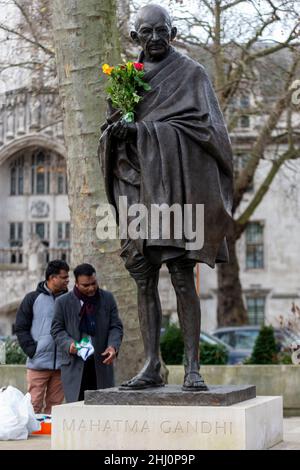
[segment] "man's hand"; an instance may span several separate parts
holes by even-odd
[[[104,361],[103,359],[103,364],[109,365],[112,364],[114,359],[115,359],[116,355],[116,351],[114,347],[110,346],[106,348],[106,350],[102,353],[100,354],[103,356],[107,356],[107,357]]]
[[[137,131],[136,124],[134,123],[128,123],[121,120],[118,121],[118,122],[114,124],[112,128],[111,133],[114,137],[120,140],[125,140],[132,141],[135,139]]]
[[[70,346],[69,353],[72,354],[77,354],[77,349],[74,342],[72,342]]]

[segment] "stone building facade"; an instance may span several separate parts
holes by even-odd
[[[49,259],[59,258],[70,260],[70,219],[67,195],[67,179],[62,121],[60,114],[60,104],[58,94],[52,89],[42,88],[37,91],[28,89],[13,90],[1,95],[0,158],[0,274],[2,289],[0,304],[0,336],[11,334],[17,305],[28,290],[32,290],[43,275],[42,270]]]
[[[59,98],[54,81],[41,74],[13,67],[0,74],[0,276],[1,284],[0,309],[0,335],[10,335],[13,331],[16,309],[22,298],[43,276],[43,270],[48,259],[63,258],[69,261],[71,241],[70,218],[67,195],[67,177],[62,119]],[[241,279],[250,322],[254,324],[277,323],[279,316],[288,314],[293,303],[300,303],[300,284],[299,280],[300,250],[299,242],[300,222],[298,215],[300,206],[300,164],[296,161],[285,164],[273,182],[272,186],[255,212],[246,232],[238,243]],[[217,325],[217,271],[201,264],[197,278],[202,310],[202,328],[210,333]],[[261,126],[260,118],[253,116],[241,116],[240,123],[233,137],[236,168],[243,165],[256,134]],[[176,321],[176,299],[167,270],[161,269],[160,286],[165,321]],[[10,45],[5,43],[0,30],[0,61],[4,63],[8,56],[23,55],[15,60],[24,60],[24,48],[11,49]],[[278,148],[270,148],[268,155],[260,164],[252,190],[258,187],[269,167],[271,161]],[[18,23],[15,10],[11,12],[8,7],[1,14],[1,19],[9,24]],[[249,193],[245,195],[241,209],[247,205],[253,194],[250,187]],[[32,56],[32,50],[26,49],[27,58]],[[240,106],[247,107],[247,103],[241,101]],[[38,53],[34,52],[35,59],[40,58]]]

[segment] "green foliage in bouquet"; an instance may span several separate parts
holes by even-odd
[[[127,122],[134,122],[134,111],[137,104],[141,101],[142,97],[140,94],[141,90],[149,91],[151,89],[150,85],[143,80],[144,74],[144,64],[137,62],[128,62],[125,64],[112,67],[107,64],[102,65],[103,74],[104,73],[109,76],[109,82],[106,91],[111,99],[113,107],[120,110],[123,116],[123,119]]]

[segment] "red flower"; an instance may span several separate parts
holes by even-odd
[[[142,71],[144,69],[144,65],[143,63],[135,62],[133,64],[135,69],[139,71]]]

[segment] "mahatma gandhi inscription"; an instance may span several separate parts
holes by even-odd
[[[162,420],[158,422],[152,423],[146,420],[126,420],[118,419],[110,420],[108,419],[104,420],[84,419],[78,420],[74,419],[64,419],[62,423],[63,431],[66,432],[78,432],[83,431],[88,433],[93,432],[133,433],[139,433],[160,432],[166,434],[178,434],[178,435],[195,433],[199,434],[225,434],[232,434],[233,430],[233,425],[232,421],[199,421],[195,420],[189,421],[175,421],[168,419]]]
[[[282,397],[257,397],[246,401],[228,406],[202,406],[112,405],[86,405],[81,402],[62,405],[53,408],[52,419],[52,449],[87,449],[124,450],[128,449],[161,450],[229,449],[263,449],[271,447],[282,440]]]

